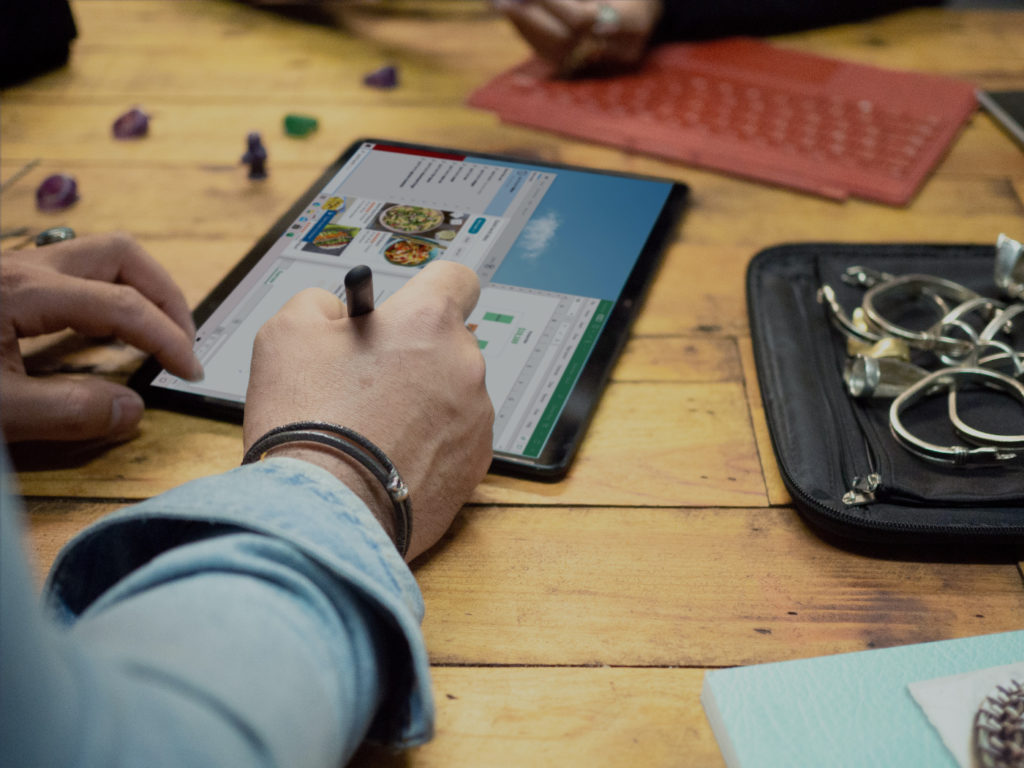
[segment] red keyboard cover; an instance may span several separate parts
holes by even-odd
[[[975,86],[949,78],[874,67],[782,49],[754,39],[738,38],[708,43],[664,45],[653,50],[641,69],[615,78],[553,79],[550,66],[533,59],[498,76],[469,96],[471,105],[495,111],[504,121],[536,127],[798,189],[840,200],[853,196],[901,206],[908,203],[976,107]]]

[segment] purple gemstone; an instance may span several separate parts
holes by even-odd
[[[52,211],[61,210],[68,207],[78,200],[78,192],[76,180],[67,174],[53,174],[45,179],[36,190],[37,207],[43,211]]]
[[[121,139],[138,138],[147,135],[148,131],[149,116],[137,108],[133,108],[119,117],[113,124],[113,134],[116,138]]]
[[[385,89],[397,87],[398,81],[397,68],[393,65],[388,65],[368,74],[364,78],[364,84],[372,87]]]

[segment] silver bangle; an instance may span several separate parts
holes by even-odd
[[[1019,454],[1015,448],[1005,448],[992,442],[974,447],[959,445],[942,446],[922,439],[912,434],[902,422],[902,415],[909,407],[930,396],[944,392],[953,392],[960,381],[977,383],[1009,392],[1017,397],[1024,405],[1024,385],[1011,378],[990,369],[974,367],[941,369],[928,375],[899,395],[891,404],[889,418],[891,432],[898,442],[913,453],[929,461],[948,465],[961,466],[998,463],[1017,458]]]
[[[1012,329],[1013,323],[1013,319],[1024,311],[1024,303],[1015,303],[1003,308],[998,314],[997,313],[984,328],[979,335],[980,340],[992,340],[998,333],[1009,334]]]
[[[959,415],[957,404],[957,388],[954,386],[949,388],[948,399],[948,417],[957,435],[966,441],[979,446],[989,446],[1009,450],[1024,450],[1024,434],[1009,435],[987,432],[974,428],[964,422]],[[1024,406],[1024,385],[1015,379],[990,369],[978,368],[974,370],[985,371],[991,378],[983,384],[987,387],[1008,393],[1016,398]]]
[[[283,425],[267,432],[253,443],[243,458],[242,465],[261,460],[272,448],[291,442],[315,443],[329,447],[356,460],[372,474],[384,488],[394,508],[395,544],[402,558],[407,554],[412,534],[412,515],[408,487],[387,455],[372,442],[354,430],[327,422],[311,421],[302,421]]]
[[[872,286],[864,295],[862,307],[869,322],[882,333],[904,339],[919,349],[939,351],[946,354],[968,354],[971,344],[962,340],[934,334],[934,325],[926,331],[914,331],[896,324],[884,317],[877,306],[879,299],[897,291],[907,293],[911,296],[921,296],[932,300],[940,308],[941,318],[951,313],[947,299],[958,305],[979,297],[977,293],[953,281],[923,274],[908,274]]]

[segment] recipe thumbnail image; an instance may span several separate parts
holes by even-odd
[[[335,256],[340,255],[361,230],[357,227],[328,223],[309,241],[303,243],[302,250],[307,252]]]
[[[385,203],[377,215],[373,227],[399,235],[411,235],[435,241],[442,245],[452,241],[467,219],[469,214],[446,211],[434,208],[398,203]]]

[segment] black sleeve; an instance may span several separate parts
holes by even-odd
[[[939,5],[943,0],[664,0],[664,12],[653,42],[663,42],[675,40],[697,40],[737,35],[752,36],[770,35],[860,20],[914,6]]]
[[[65,64],[69,57],[71,41],[76,37],[76,29],[72,13],[67,0],[4,0],[0,5],[0,88],[11,86],[37,75]]]

